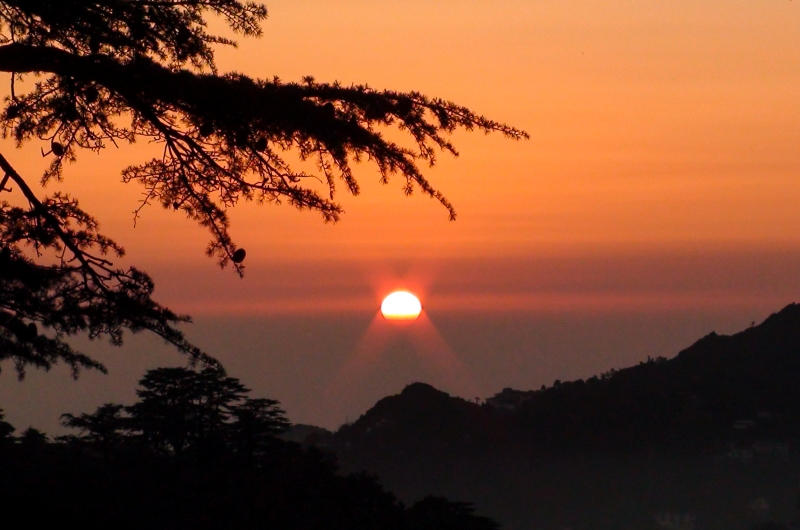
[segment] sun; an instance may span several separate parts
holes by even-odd
[[[420,300],[413,294],[407,291],[395,291],[385,297],[381,305],[381,314],[388,320],[414,320],[418,318],[421,312],[422,308]]]

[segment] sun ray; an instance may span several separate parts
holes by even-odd
[[[329,385],[325,393],[326,398],[331,401],[350,402],[357,393],[356,390],[371,374],[382,354],[387,348],[391,341],[392,335],[385,330],[387,324],[380,312],[376,312],[368,327],[362,336],[352,353],[341,366]]]
[[[413,326],[408,326],[408,336],[417,353],[424,361],[432,363],[438,381],[434,381],[442,390],[446,389],[459,395],[471,397],[476,394],[477,388],[475,381],[470,372],[461,360],[447,343],[428,315],[423,312],[419,319],[414,322]]]
[[[392,345],[404,340],[408,341],[422,364],[423,370],[419,375],[419,381],[431,383],[436,387],[454,394],[470,398],[476,394],[477,385],[469,370],[450,347],[425,311],[417,314],[414,318],[388,319],[378,310],[350,357],[343,363],[326,391],[326,397],[333,401],[355,404],[358,390],[374,378],[379,365]]]

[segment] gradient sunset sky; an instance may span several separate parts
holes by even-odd
[[[272,0],[264,37],[218,52],[219,69],[295,81],[308,74],[319,80],[420,92],[454,101],[531,133],[530,141],[512,142],[498,135],[458,132],[453,139],[462,156],[444,157],[425,175],[455,204],[459,220],[449,223],[444,207],[424,196],[403,197],[400,179],[381,187],[375,168],[366,163],[357,169],[364,190],[360,197],[339,196],[347,212],[339,224],[324,225],[318,215],[281,206],[242,205],[232,212],[233,236],[248,251],[244,281],[204,256],[207,234],[178,213],[151,206],[133,228],[133,213],[143,189],[120,183],[120,170],[153,154],[153,146],[138,144],[85,155],[67,171],[66,181],[49,188],[69,190],[129,252],[124,262],[150,271],[157,283],[156,299],[196,318],[186,333],[259,394],[281,400],[293,421],[335,427],[412,381],[424,381],[462,397],[488,397],[507,386],[528,390],[558,379],[585,377],[657,355],[671,356],[710,331],[733,333],[800,298],[800,3],[787,0],[634,2],[630,1],[364,1]],[[104,344],[75,341],[108,364],[111,375],[86,374],[74,383],[63,370],[31,374],[20,384],[8,364],[0,375],[0,403],[12,423],[55,431],[59,413],[87,411],[105,401],[131,402],[136,381],[148,367],[184,364],[185,358],[144,334],[117,351]],[[416,327],[395,328],[375,318],[382,296],[401,286],[420,293],[427,317]],[[17,150],[5,141],[2,152],[30,180],[36,180],[47,163],[34,143]]]

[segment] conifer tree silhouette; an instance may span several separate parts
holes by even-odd
[[[126,406],[112,403],[104,404],[91,414],[62,414],[62,426],[79,430],[79,436],[66,437],[65,441],[87,443],[102,448],[104,456],[108,457],[116,446],[134,443],[153,454],[161,456],[181,456],[192,450],[196,453],[209,449],[238,454],[249,458],[263,455],[273,439],[290,425],[277,400],[247,397],[250,392],[237,378],[227,376],[224,371],[213,368],[194,370],[183,367],[150,369],[140,380],[136,393],[139,399],[134,405]]]
[[[19,438],[19,443],[26,447],[36,449],[34,448],[39,448],[49,443],[49,438],[44,432],[31,426],[22,432]]]
[[[439,201],[455,219],[455,209],[422,174],[420,164],[435,164],[437,152],[457,153],[447,136],[458,128],[500,133],[515,140],[528,137],[525,132],[488,119],[454,103],[413,92],[379,91],[367,86],[317,82],[310,76],[297,83],[252,78],[243,74],[218,72],[212,47],[235,44],[231,39],[210,33],[205,20],[211,14],[222,18],[235,35],[258,37],[267,12],[263,4],[233,0],[0,0],[0,72],[8,73],[11,93],[0,116],[0,128],[22,148],[29,143],[52,159],[41,183],[62,179],[64,163],[75,161],[82,151],[101,151],[110,144],[145,140],[162,146],[161,156],[123,170],[123,181],[140,183],[147,193],[141,207],[154,203],[180,212],[206,228],[212,237],[206,251],[223,267],[229,264],[241,275],[246,252],[235,244],[229,232],[228,210],[242,200],[263,203],[287,202],[295,207],[319,212],[325,221],[336,221],[343,212],[334,195],[339,181],[350,194],[360,193],[351,164],[367,160],[376,166],[383,183],[399,176],[408,195],[417,189]],[[112,260],[125,254],[122,247],[99,232],[97,222],[69,194],[40,195],[0,151],[0,192],[15,196],[15,201],[0,201],[0,360],[11,359],[21,378],[27,365],[46,369],[60,361],[70,366],[75,376],[81,368],[105,369],[100,363],[71,348],[64,338],[79,333],[108,338],[114,346],[122,343],[124,330],[151,330],[197,361],[216,366],[217,362],[185,339],[175,325],[190,320],[152,300],[153,280],[141,270],[116,268]],[[408,134],[414,149],[389,140],[382,131],[388,126]],[[316,164],[316,171],[299,170],[287,162],[286,151]],[[311,179],[321,179],[329,188],[324,194],[305,184]]]
[[[207,368],[199,372],[181,367],[150,369],[139,382],[140,388],[136,391],[139,401],[127,409],[131,419],[131,429],[137,432],[145,444],[157,453],[164,454],[180,455],[188,448],[222,436],[226,425],[231,416],[231,407],[244,399],[248,390],[237,379],[226,376],[222,370]]]
[[[97,443],[102,449],[104,457],[108,458],[116,445],[122,441],[128,423],[123,415],[124,409],[123,405],[112,403],[108,403],[98,407],[94,414],[83,413],[78,416],[66,413],[61,416],[63,426],[79,430],[82,439],[90,443]]]
[[[248,398],[241,403],[231,408],[231,414],[234,420],[229,427],[230,433],[229,437],[235,447],[236,452],[247,457],[259,456],[266,451],[274,437],[285,431],[290,427],[290,422],[284,417],[285,412],[280,408],[278,401],[264,398]]]

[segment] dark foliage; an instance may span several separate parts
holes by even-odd
[[[289,425],[285,419],[277,401],[263,398],[248,398],[231,409],[232,422],[227,426],[228,434],[234,449],[237,453],[253,458],[263,455],[267,449],[272,438],[288,429]]]
[[[275,440],[270,450],[261,457],[262,466],[249,465],[240,460],[220,457],[189,465],[163,459],[131,456],[109,462],[78,451],[71,445],[48,444],[33,453],[15,445],[0,451],[0,506],[7,520],[24,520],[27,526],[35,528],[77,526],[82,528],[149,529],[189,528],[202,529],[236,529],[279,528],[283,530],[417,530],[425,529],[462,530],[495,530],[499,525],[488,519],[472,515],[467,505],[436,499],[434,507],[427,499],[407,509],[380,486],[374,477],[362,474],[343,476],[337,473],[328,456],[313,449],[302,449],[296,444]]]
[[[360,191],[352,166],[359,161],[374,162],[384,183],[394,175],[400,177],[407,195],[416,189],[440,201],[454,218],[453,205],[423,177],[419,164],[435,164],[437,151],[458,154],[447,138],[457,128],[495,131],[515,139],[528,137],[524,132],[485,118],[451,102],[412,92],[379,91],[368,87],[316,82],[311,76],[298,83],[256,79],[237,73],[221,74],[214,65],[213,46],[235,44],[231,39],[209,33],[206,18],[218,14],[234,34],[259,37],[267,9],[262,4],[237,0],[133,1],[111,0],[1,0],[0,5],[0,72],[10,73],[11,94],[0,117],[0,128],[21,147],[28,142],[43,142],[51,163],[41,183],[63,178],[64,163],[75,161],[82,150],[99,151],[110,144],[143,140],[163,146],[162,156],[124,170],[123,180],[140,182],[147,192],[140,209],[152,202],[179,211],[209,230],[212,238],[206,252],[242,275],[246,254],[230,237],[227,210],[241,200],[289,204],[321,213],[326,221],[336,221],[343,211],[334,198],[338,180],[354,195]],[[195,360],[214,366],[217,362],[186,341],[175,325],[189,320],[152,300],[153,281],[142,270],[116,268],[112,261],[123,255],[122,247],[99,233],[97,222],[69,195],[38,196],[1,153],[0,193],[17,188],[22,206],[0,201],[0,360],[11,359],[21,377],[27,365],[46,369],[58,362],[66,362],[76,374],[80,368],[104,369],[99,363],[71,349],[63,338],[78,333],[108,337],[114,345],[121,344],[124,330],[152,330]],[[387,127],[407,133],[407,146],[386,138]],[[310,161],[316,170],[299,170],[289,159]]]
[[[29,449],[42,447],[49,443],[49,438],[45,433],[33,427],[29,427],[20,434],[18,441],[22,446]]]
[[[490,530],[500,528],[495,522],[488,518],[475,516],[473,506],[468,503],[454,503],[442,497],[428,496],[419,501],[408,510],[407,519],[409,528],[417,530]]]
[[[64,425],[79,430],[79,436],[60,437],[60,443],[50,443],[45,434],[30,427],[16,443],[0,444],[0,508],[7,520],[24,520],[31,528],[64,527],[134,529],[169,529],[173,528],[226,529],[279,528],[289,530],[419,530],[439,528],[443,530],[496,530],[499,526],[490,519],[473,515],[470,505],[440,498],[423,500],[407,509],[379,484],[374,476],[363,473],[340,475],[332,454],[276,438],[289,426],[277,401],[246,396],[250,392],[236,379],[214,369],[159,368],[146,373],[137,392],[140,401],[128,407],[116,404],[102,405],[94,414],[62,415]]]
[[[180,455],[190,447],[213,444],[222,435],[222,431],[231,414],[230,409],[236,402],[244,399],[246,389],[237,379],[226,376],[221,370],[208,369],[198,372],[184,368],[161,368],[149,371],[139,383],[140,388],[136,391],[139,401],[126,409],[130,415],[131,427],[141,442],[155,453],[169,455]]]
[[[2,409],[0,409],[0,446],[8,443],[13,442],[13,433],[15,432],[15,428],[9,423],[4,420],[5,415]]]
[[[210,368],[199,370],[177,367],[150,369],[139,382],[140,387],[136,391],[139,400],[130,407],[111,403],[100,406],[93,414],[62,414],[62,425],[79,430],[79,437],[65,440],[91,447],[100,447],[105,458],[117,453],[134,451],[162,457],[202,459],[214,454],[233,454],[250,459],[263,455],[274,442],[276,436],[288,428],[289,424],[277,400],[247,397],[250,391],[237,379],[226,375],[223,371]]]
[[[124,439],[126,429],[129,423],[127,418],[123,417],[124,406],[112,403],[101,405],[93,414],[83,413],[78,416],[70,414],[63,414],[61,418],[63,426],[79,430],[82,441],[101,447],[104,457],[108,457]]]

